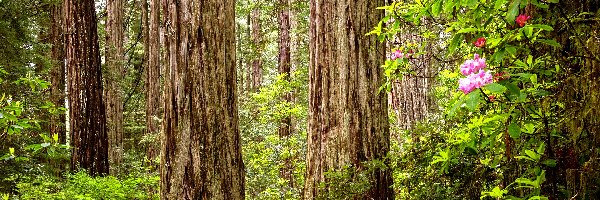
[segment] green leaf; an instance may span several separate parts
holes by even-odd
[[[505,4],[507,0],[496,0],[495,2],[494,9],[499,10],[501,9],[504,4]]]
[[[517,178],[515,181],[515,183],[517,183],[525,185],[529,185],[537,188],[538,187],[539,187],[535,182],[529,179],[525,178]]]
[[[453,10],[453,9],[455,5],[455,0],[446,0],[443,4],[443,12],[448,14],[454,11]]]
[[[467,95],[466,105],[467,107],[470,111],[474,111],[477,107],[479,104],[480,97],[481,95],[479,90],[475,90]]]
[[[512,55],[514,56],[515,55],[517,50],[515,46],[507,46],[506,48],[506,52],[507,52]]]
[[[549,160],[545,160],[541,163],[543,164],[550,167],[555,167],[557,163],[556,160],[552,159],[547,159]]]
[[[545,9],[549,8],[549,5],[545,4],[546,3],[541,3],[537,0],[531,0],[530,2],[536,6],[540,8]]]
[[[519,13],[519,8],[521,1],[522,0],[515,0],[509,5],[509,9],[508,12],[506,16],[507,21],[512,24],[516,23],[515,22],[515,19],[516,17]]]
[[[9,148],[9,152],[10,154],[14,154],[15,153],[15,149],[13,148]]]
[[[529,27],[541,29],[547,31],[552,31],[554,30],[553,27],[545,24],[531,24],[533,25],[528,25],[525,27]]]
[[[484,88],[495,94],[499,94],[504,92],[508,89],[506,87],[500,84],[496,83],[493,83],[486,85]]]
[[[548,198],[543,196],[534,196],[528,199],[529,200],[548,200]]]
[[[448,55],[450,55],[456,50],[459,45],[460,41],[462,41],[462,35],[460,34],[455,34],[449,45],[448,51]]]
[[[465,101],[465,99],[463,98],[459,98],[453,105],[451,109],[449,110],[448,114],[451,118],[452,117],[456,114],[456,112]]]
[[[475,32],[479,30],[476,28],[472,28],[473,27],[469,28],[465,28],[458,31],[458,33],[466,33]]]
[[[533,84],[537,84],[537,74],[533,74],[530,78],[530,79]]]
[[[524,132],[529,134],[533,134],[533,133],[535,129],[534,124],[530,123],[526,123],[525,125],[524,123],[524,128],[523,130]]]
[[[433,15],[437,17],[438,15],[439,17],[442,8],[442,4],[443,0],[439,0],[435,2],[434,3],[431,8],[432,12]]]
[[[536,149],[538,150],[536,150],[538,154],[543,154],[545,150],[545,143],[543,142],[541,142],[540,146]]]
[[[525,154],[529,157],[536,161],[538,161],[541,157],[540,155],[531,150],[525,150]]]
[[[493,59],[497,62],[501,62],[503,59],[505,55],[505,51],[506,52],[504,48],[503,48],[499,50],[494,53],[492,57],[493,57]]]
[[[548,45],[555,47],[560,48],[563,46],[557,42],[556,41],[551,39],[547,40],[548,39],[539,39],[535,41]]]
[[[514,123],[511,123],[508,127],[508,132],[511,138],[516,139],[520,138],[521,130],[518,124]]]

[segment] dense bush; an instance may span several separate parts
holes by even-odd
[[[20,200],[21,199],[116,199],[159,199],[159,179],[158,175],[149,175],[137,174],[121,179],[112,176],[100,177],[90,177],[84,170],[74,174],[67,174],[64,179],[48,175],[43,175],[24,178],[17,185]]]

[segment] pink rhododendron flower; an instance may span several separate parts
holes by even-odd
[[[468,60],[464,62],[461,66],[460,70],[463,75],[467,76],[473,73],[479,72],[480,70],[485,68],[486,66],[486,62],[485,58],[479,58],[481,57],[477,54],[475,54],[473,60]]]
[[[463,91],[465,95],[466,94],[467,94],[474,90],[475,88],[471,81],[471,79],[467,78],[463,78],[459,80],[459,90]]]
[[[404,54],[400,51],[402,50],[396,50],[396,51],[392,53],[391,60],[395,60],[399,58],[403,58],[404,56]]]
[[[488,72],[484,70],[480,70],[478,73],[474,73],[470,74],[465,78],[460,79],[459,82],[459,90],[463,91],[466,95],[467,94],[478,88],[480,88],[488,84],[493,82],[493,76]]]
[[[516,19],[517,20],[515,20],[517,24],[521,27],[522,27],[526,24],[527,20],[528,20],[532,17],[524,14],[520,14]]]
[[[459,90],[460,90],[467,94],[478,88],[480,88],[488,84],[493,82],[494,78],[490,72],[484,70],[485,66],[486,68],[485,58],[481,58],[478,54],[474,54],[474,60],[466,60],[461,66],[460,72],[467,77],[459,80]]]
[[[477,47],[480,48],[484,46],[485,46],[486,42],[486,39],[483,37],[478,38],[473,44]]]

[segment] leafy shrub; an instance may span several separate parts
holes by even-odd
[[[17,183],[18,192],[21,199],[112,199],[159,199],[159,177],[155,175],[143,176],[133,176],[122,179],[121,180],[113,176],[99,177],[90,177],[84,170],[77,173],[66,175],[66,180],[56,177],[46,175],[33,177],[24,178],[21,182]]]

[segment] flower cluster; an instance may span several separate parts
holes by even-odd
[[[403,58],[404,56],[404,54],[400,51],[402,50],[396,50],[396,51],[392,53],[391,58],[391,60],[395,60],[399,58]]]
[[[474,54],[474,59],[465,61],[461,66],[460,70],[463,75],[467,76],[476,72],[478,72],[486,67],[486,62],[485,58],[479,58],[481,57],[477,54]]]
[[[517,20],[515,20],[517,24],[521,27],[522,27],[526,24],[527,20],[528,20],[532,17],[524,14],[520,14],[516,19]]]
[[[460,70],[462,74],[467,77],[459,80],[459,90],[460,90],[467,94],[478,88],[480,88],[488,84],[493,82],[493,76],[489,72],[484,70],[485,66],[486,68],[485,58],[480,58],[479,54],[475,54],[473,60],[468,60],[463,63]]]
[[[390,58],[392,60],[407,58],[412,58],[413,50],[409,50],[409,52],[405,54],[400,50],[395,50],[397,51],[392,52],[392,54]]]
[[[486,39],[483,37],[478,38],[475,42],[472,43],[476,46],[476,47],[481,48],[484,46],[485,46],[486,42]]]

